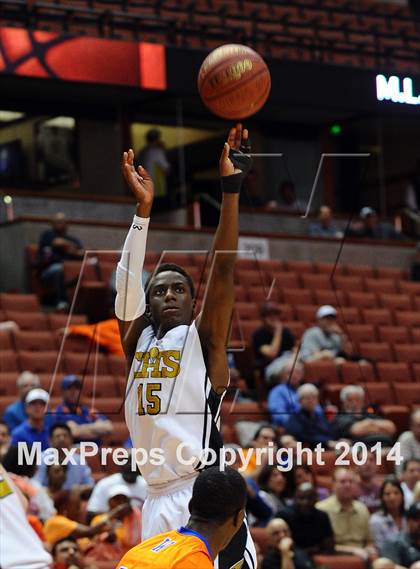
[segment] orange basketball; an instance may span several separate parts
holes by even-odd
[[[267,65],[259,54],[249,47],[238,44],[229,44],[218,47],[209,54],[201,65],[198,77],[198,89],[203,102],[214,114],[227,119],[241,119],[251,116],[261,109],[268,97],[271,86],[271,79]]]

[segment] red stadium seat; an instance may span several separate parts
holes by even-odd
[[[20,370],[18,361],[17,356],[14,350],[0,350],[0,372],[16,372]],[[32,369],[30,368],[24,368],[27,369]]]
[[[104,446],[115,446],[122,447],[129,436],[129,433],[125,421],[120,422],[116,421],[115,423],[113,420],[113,433],[104,437]]]
[[[18,376],[18,372],[0,372],[0,396],[17,396],[17,388],[16,381]],[[2,352],[0,350],[0,358]],[[0,366],[1,368],[1,361]]]
[[[180,251],[162,251],[162,254],[160,255],[159,262],[160,264],[165,263],[174,263],[183,267],[184,267],[196,264],[194,262],[193,253],[187,253]]]
[[[391,348],[389,344],[384,342],[371,342],[367,343],[363,342],[360,345],[360,354],[367,359],[379,362],[388,362],[393,361],[393,354]]]
[[[260,318],[261,305],[257,303],[245,302],[236,302],[234,308],[237,314],[239,319],[244,320],[259,320]]]
[[[397,281],[397,282],[402,280],[407,277],[406,276],[406,272],[401,269],[393,267],[378,267],[376,271],[377,273],[378,278],[391,278]]]
[[[316,320],[316,313],[318,309],[318,305],[305,305],[301,306],[297,305],[295,308],[297,319],[305,324],[313,324]]]
[[[338,290],[345,292],[364,291],[364,285],[363,278],[358,276],[348,276],[334,275],[333,280],[333,287]]]
[[[64,335],[60,330],[55,332],[57,346],[60,348],[63,346],[63,351],[68,352],[87,353],[94,349],[94,344],[91,339],[80,335],[68,334]]]
[[[91,263],[88,258],[85,262],[76,260],[68,260],[63,262],[64,278],[66,283],[73,283],[74,285],[78,282],[79,278],[84,281],[98,281],[99,279],[98,267],[96,263]]]
[[[369,363],[350,362],[346,362],[341,365],[341,369],[340,369],[343,382],[347,384],[355,384],[367,382],[372,382],[376,379],[374,367]]]
[[[46,315],[40,312],[39,313],[35,313],[17,312],[7,311],[6,314],[7,319],[16,322],[20,329],[24,331],[45,331],[49,330],[49,323]]]
[[[410,333],[412,342],[415,343],[420,344],[420,328],[411,328],[411,329]]]
[[[405,405],[410,407],[416,404],[420,404],[420,384],[413,382],[411,383],[394,383],[393,387],[398,404]]]
[[[0,293],[0,306],[4,311],[21,312],[29,313],[34,312],[40,312],[40,306],[38,298],[35,294],[16,294]]]
[[[391,389],[390,384],[386,383],[376,382],[361,384],[365,391],[366,401],[367,405],[372,405],[376,407],[383,404],[391,404],[394,402],[394,398],[393,393]]]
[[[288,288],[301,288],[301,280],[299,275],[295,272],[289,272],[283,271],[285,272],[271,272],[270,275],[272,280],[269,282],[270,286],[273,279],[275,279],[275,284],[279,289]]]
[[[361,308],[376,308],[378,305],[376,294],[368,292],[348,292],[349,304],[351,306],[357,306]]]
[[[420,364],[414,364],[412,365],[413,375],[415,381],[420,382]]]
[[[407,294],[379,294],[380,303],[383,307],[388,308],[392,310],[410,310],[412,307],[412,302],[411,297]]]
[[[222,421],[232,425],[241,420],[256,421],[266,421],[270,419],[265,405],[256,402],[244,403],[240,403],[225,401],[223,401],[221,412]]]
[[[111,373],[114,377],[123,376],[127,376],[127,366],[125,357],[121,356],[113,355],[109,354],[107,357],[108,367]]]
[[[344,275],[345,271],[344,265],[337,265],[334,263],[324,263],[320,262],[319,264],[318,262],[314,264],[316,273],[324,273],[331,277],[334,275],[336,276],[340,275]]]
[[[412,381],[412,375],[410,367],[407,363],[399,362],[384,362],[377,364],[377,371],[379,380],[383,382],[391,382]]]
[[[63,371],[63,362],[58,360],[58,352],[50,351],[41,352],[41,353],[36,352],[20,351],[19,356],[20,368],[23,370],[29,370],[35,373],[48,373],[52,374],[58,364],[58,371]]]
[[[86,374],[98,374],[105,375],[109,374],[109,371],[106,358],[103,354],[96,354],[93,350],[90,354],[66,353],[63,356],[65,368],[68,373],[82,376]]]
[[[380,340],[388,342],[392,344],[399,343],[406,343],[410,341],[410,337],[407,328],[403,326],[378,326],[378,336]]]
[[[302,305],[312,305],[314,302],[313,294],[312,291],[304,289],[297,289],[287,288],[283,290],[283,298],[285,303],[289,303],[295,306]]]
[[[384,308],[380,309],[363,308],[362,311],[363,315],[363,319],[366,324],[381,325],[391,325],[394,323],[392,314],[389,310]]]
[[[247,289],[247,293],[249,301],[262,305],[265,301],[270,300],[275,301],[273,302],[278,302],[277,290],[273,289],[271,291],[272,295],[268,298],[270,291],[270,287],[256,287],[254,286]],[[242,299],[243,302],[247,299]]]
[[[314,293],[316,301],[319,306],[326,305],[339,306],[343,307],[347,305],[347,299],[346,295],[343,291],[335,290],[315,290]]]
[[[391,405],[381,405],[380,412],[384,418],[389,420],[393,422],[396,426],[398,434],[408,429],[409,422],[409,418],[410,410],[408,406],[402,405],[393,404]]]
[[[238,271],[247,270],[259,271],[263,271],[263,269],[261,269],[259,260],[255,258],[237,258],[235,262],[235,269]],[[279,270],[281,270],[280,267]]]
[[[408,344],[394,344],[394,349],[396,356],[397,361],[400,361],[410,363],[420,363],[420,349],[418,345]]]
[[[330,361],[317,361],[315,362],[311,362],[305,363],[305,374],[304,376],[306,381],[316,383],[335,383],[339,382],[339,375],[337,366],[334,362]]]
[[[392,294],[397,292],[397,287],[395,281],[392,279],[382,279],[366,278],[365,281],[366,290],[377,294],[382,293]]]
[[[332,290],[332,285],[331,278],[326,274],[322,274],[302,273],[302,279],[304,288],[322,290]]]
[[[47,316],[51,330],[56,330],[63,329],[67,326],[68,314],[54,314],[54,313]],[[70,325],[87,324],[87,319],[85,315],[72,315],[70,321]]]
[[[337,314],[337,318],[340,325],[349,324],[356,324],[360,323],[360,313],[358,308],[354,307],[338,307]]]
[[[346,332],[350,341],[353,343],[375,341],[376,339],[376,334],[375,327],[370,324],[348,324],[346,328]]]
[[[415,326],[420,327],[420,312],[404,312],[397,311],[395,314],[396,321],[398,325],[410,327]]]
[[[288,271],[295,271],[300,274],[305,273],[309,273],[314,272],[315,267],[313,263],[308,261],[286,261],[286,266]]]
[[[294,307],[289,304],[279,304],[280,311],[280,315],[281,319],[285,321],[288,320],[292,320],[296,319],[296,317]]]
[[[13,340],[11,332],[7,331],[0,331],[0,350],[11,350],[15,347],[14,346]]]
[[[373,267],[369,265],[347,265],[346,267],[346,271],[349,276],[357,276],[367,278],[373,278],[375,272]]]
[[[238,338],[242,338],[248,344],[252,343],[251,342],[253,332],[261,326],[262,322],[259,320],[250,320],[246,321],[244,320],[238,323],[238,328],[239,334]]]
[[[42,352],[43,351],[55,351],[57,348],[57,344],[54,335],[49,331],[20,331],[14,333],[15,344],[18,351],[26,350]]]
[[[273,260],[258,260],[258,264],[260,269],[271,275],[274,272],[280,272],[285,270],[285,264],[283,261]]]
[[[260,286],[262,287],[271,285],[269,280],[264,272],[255,271],[251,270],[242,270],[236,272],[236,277],[237,283],[247,287],[252,286]]]
[[[406,281],[400,281],[399,284],[399,288],[402,293],[408,293],[408,294],[420,296],[420,283],[418,282]]]

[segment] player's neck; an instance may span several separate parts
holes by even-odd
[[[210,548],[210,554],[213,561],[217,556],[222,549],[226,546],[226,537],[225,532],[221,531],[219,527],[211,525],[207,523],[196,520],[190,519],[190,520],[186,527],[198,533],[207,540]]]

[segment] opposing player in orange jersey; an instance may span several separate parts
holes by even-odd
[[[215,466],[201,472],[194,482],[192,497],[189,504],[190,518],[186,526],[174,531],[158,534],[130,550],[117,565],[117,569],[213,569],[213,562],[221,550],[226,547],[243,523],[245,512],[245,506],[247,493],[244,479],[238,472],[227,466],[223,471]],[[234,565],[232,569],[238,569],[244,563],[240,560],[240,564]]]

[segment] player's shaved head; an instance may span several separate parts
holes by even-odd
[[[232,517],[240,513],[245,507],[247,492],[246,484],[244,478],[233,468],[227,467],[221,471],[218,466],[213,466],[201,472],[194,483],[192,497],[189,504],[189,508],[192,518],[195,519],[216,524],[222,524]]]

